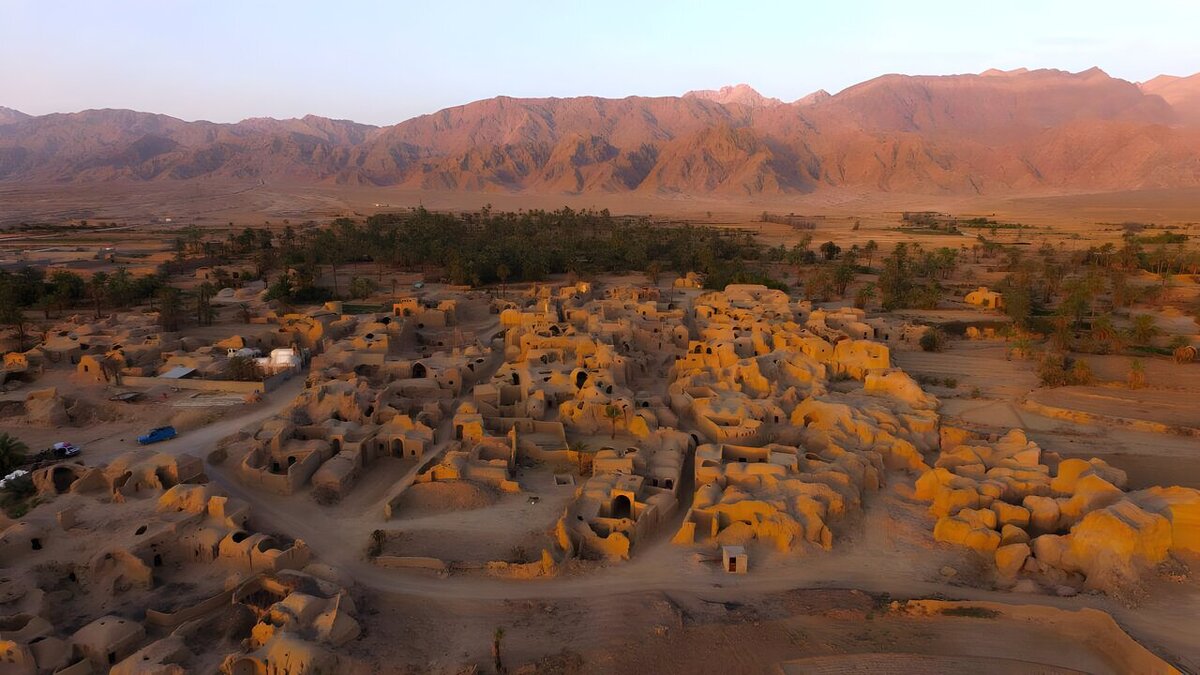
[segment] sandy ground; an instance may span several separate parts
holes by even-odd
[[[395,515],[404,521],[387,528],[390,536],[385,552],[391,555],[436,557],[447,561],[482,563],[494,560],[514,562],[531,562],[538,559],[542,550],[553,548],[552,530],[574,493],[574,486],[555,486],[553,473],[545,470],[519,472],[517,478],[522,487],[522,493],[496,495],[485,487],[475,487],[468,481],[455,481],[459,485],[440,486],[436,483],[412,486],[406,491],[402,509]],[[453,487],[465,493],[463,501],[442,499],[432,503],[428,496],[432,491],[439,488],[444,498]],[[471,495],[481,495],[472,501]]]
[[[692,595],[668,591],[598,595],[570,600],[463,602],[444,599],[426,600],[417,605],[409,598],[385,596],[370,604],[381,624],[395,627],[385,635],[370,634],[353,648],[354,654],[383,660],[382,672],[453,672],[453,663],[486,663],[481,672],[490,672],[490,638],[495,625],[505,625],[504,653],[509,672],[588,673],[770,673],[784,662],[808,658],[820,661],[790,664],[785,673],[938,673],[961,672],[1004,673],[1123,672],[1106,651],[1066,625],[1009,618],[940,617],[918,618],[886,612],[887,597],[848,589],[799,589],[770,593],[743,593],[735,601],[719,590]],[[423,638],[433,632],[445,637],[433,644]]]
[[[218,486],[251,504],[254,528],[304,539],[322,562],[337,566],[355,581],[366,636],[349,650],[379,672],[455,672],[465,663],[490,667],[493,629],[505,627],[506,664],[532,664],[538,672],[769,672],[789,660],[784,672],[839,672],[834,665],[864,672],[1120,672],[1101,646],[1046,623],[967,617],[912,618],[881,611],[887,600],[932,596],[1046,606],[1069,611],[1091,606],[1111,613],[1125,630],[1154,652],[1189,671],[1200,672],[1200,647],[1195,640],[1196,617],[1200,615],[1200,581],[1150,578],[1140,605],[1129,608],[1098,594],[1061,598],[1044,589],[1020,594],[993,588],[988,565],[965,550],[934,544],[926,509],[908,498],[912,476],[893,475],[884,491],[870,497],[863,517],[837,524],[834,550],[785,555],[752,546],[750,575],[726,576],[713,561],[716,552],[672,547],[667,529],[639,546],[627,564],[572,563],[554,578],[522,581],[467,574],[436,575],[375,567],[363,555],[372,529],[391,530],[398,553],[470,561],[511,557],[514,547],[539,548],[575,488],[554,485],[549,470],[525,469],[519,477],[525,493],[503,496],[475,488],[410,487],[393,521],[384,520],[382,505],[411,481],[419,463],[387,458],[375,463],[340,504],[317,505],[306,492],[282,498],[247,488],[234,477],[235,460],[206,468]],[[698,220],[758,232],[769,242],[791,243],[799,236],[793,228],[754,222],[761,211],[820,214],[815,241],[895,243],[915,237],[895,229],[899,211],[925,209],[1018,220],[1051,230],[1024,232],[1021,237],[1080,246],[1118,238],[1122,220],[1186,223],[1200,222],[1200,194],[1180,191],[1006,200],[836,194],[738,203],[611,196],[404,193],[388,189],[239,185],[105,185],[90,194],[56,187],[0,186],[0,200],[17,218],[155,220],[158,236],[171,237],[182,215],[206,227],[329,218],[421,204],[433,208],[519,208],[593,207]],[[1200,426],[1192,410],[1200,395],[1200,364],[1183,370],[1165,359],[1146,359],[1149,388],[1136,392],[1103,383],[1124,380],[1128,358],[1086,356],[1101,385],[1039,390],[1031,361],[1008,361],[1003,341],[954,341],[945,353],[895,352],[895,361],[914,375],[942,380],[928,389],[942,398],[945,421],[996,434],[1021,426],[1044,448],[1068,456],[1099,456],[1128,472],[1132,489],[1160,483],[1200,487],[1200,438],[1041,415],[1023,405],[1027,400],[1107,416]],[[175,414],[189,394],[169,392],[166,398],[131,406],[128,418],[70,429],[20,428],[20,436],[35,449],[63,439],[83,444],[88,463],[103,463],[132,448],[135,435]],[[212,409],[213,420],[152,449],[204,457],[226,436],[286,408],[304,383],[297,377],[256,405]],[[125,237],[131,245],[146,234],[140,230],[81,234],[85,247]],[[970,244],[973,237],[920,235],[925,246]],[[23,239],[0,242],[11,251],[42,244]],[[977,312],[951,312],[939,319],[987,318]],[[982,268],[975,270],[980,283],[995,278]],[[832,665],[822,657],[857,654]],[[212,328],[223,337],[236,327],[226,324]]]
[[[943,353],[904,351],[894,353],[895,362],[914,376],[957,379],[957,390],[934,386],[928,388],[942,399],[943,421],[998,435],[1018,426],[1045,449],[1069,457],[1101,457],[1127,472],[1133,490],[1156,485],[1181,485],[1200,488],[1200,436],[1158,433],[1102,423],[1104,418],[1121,418],[1175,425],[1200,426],[1200,415],[1195,412],[1195,401],[1200,400],[1200,365],[1179,366],[1166,358],[1144,359],[1149,387],[1133,391],[1111,382],[1123,379],[1128,371],[1129,357],[1082,355],[1092,367],[1099,384],[1086,387],[1040,388],[1032,360],[1008,360],[1004,341],[956,341]],[[1026,400],[1098,416],[1098,421],[1080,421],[1042,415],[1021,404]]]

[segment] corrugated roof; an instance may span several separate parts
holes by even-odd
[[[160,378],[167,379],[180,379],[185,378],[196,372],[196,369],[191,367],[177,366],[168,371],[160,376]]]

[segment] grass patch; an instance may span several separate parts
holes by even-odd
[[[941,614],[948,616],[954,616],[975,618],[990,619],[998,618],[1002,614],[998,611],[981,607],[967,606],[961,607],[949,607],[941,609]]]

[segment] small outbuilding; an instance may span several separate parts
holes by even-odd
[[[748,556],[743,546],[722,546],[722,566],[724,571],[731,574],[746,574],[748,570]]]
[[[71,641],[92,663],[106,669],[132,654],[145,636],[145,631],[140,623],[110,615],[100,618],[85,626],[75,633]]]
[[[989,290],[987,287],[981,286],[976,290],[969,293],[965,296],[965,301],[969,304],[990,309],[1003,309],[1003,296],[998,292]]]

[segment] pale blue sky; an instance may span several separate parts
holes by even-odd
[[[988,68],[1053,67],[1074,71],[1098,66],[1115,76],[1139,82],[1160,73],[1191,74],[1200,70],[1200,0],[1011,0],[989,4],[967,0],[763,1],[722,2],[430,0],[423,2],[311,2],[295,0],[0,0],[0,103],[32,114],[109,107],[160,112],[191,120],[233,121],[252,116],[293,117],[308,113],[382,124],[491,96],[668,95],[746,81],[766,95],[792,100],[823,87],[831,92],[884,73],[931,74],[978,72]]]

